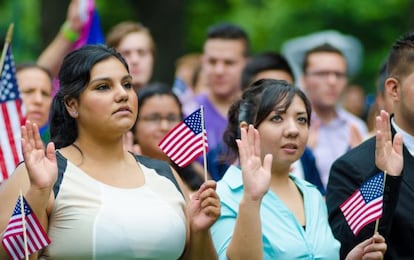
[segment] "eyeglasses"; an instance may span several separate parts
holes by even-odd
[[[344,80],[347,78],[347,74],[342,72],[336,71],[314,71],[312,72],[307,72],[306,75],[315,77],[321,79],[326,79],[331,75],[335,75],[335,77],[339,80]]]
[[[149,115],[141,116],[137,119],[153,124],[154,125],[160,125],[163,120],[165,120],[167,121],[169,125],[174,125],[180,122],[182,118],[181,116],[172,114],[168,115],[164,117],[158,114],[151,114]]]

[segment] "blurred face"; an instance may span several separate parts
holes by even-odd
[[[273,154],[273,168],[289,168],[291,164],[297,160],[303,153],[308,137],[308,117],[304,103],[297,95],[293,100],[287,111],[273,111],[268,116],[257,128],[260,134],[261,152],[263,156],[269,153]]]
[[[244,54],[245,49],[245,45],[244,41],[240,40],[216,39],[208,39],[204,47],[204,54],[202,62],[204,71],[206,75],[210,93],[218,97],[225,98],[231,97],[239,93],[240,89],[240,83],[241,73],[246,61]]]
[[[27,120],[36,123],[40,127],[44,126],[48,121],[50,108],[52,100],[52,83],[48,75],[42,70],[38,68],[28,68],[19,71],[16,75],[19,88],[21,94],[22,100],[25,106],[27,114]]]
[[[145,33],[135,32],[129,34],[124,37],[117,48],[117,51],[120,52],[127,62],[129,67],[130,73],[133,79],[133,83],[135,90],[147,84],[151,78],[153,70],[154,58],[152,53],[152,49],[151,42],[148,36]]]
[[[308,67],[302,78],[303,82],[302,83],[308,97],[315,108],[320,109],[332,109],[337,105],[342,94],[347,84],[347,74],[346,76],[347,69],[346,60],[340,54],[325,52],[312,53],[308,58]]]
[[[345,93],[344,94],[343,98],[343,102],[342,102],[345,109],[355,115],[355,116],[362,117],[364,113],[365,109],[365,95],[364,91],[360,88],[356,86],[349,86]]]
[[[134,135],[140,146],[143,155],[163,160],[168,160],[168,158],[158,146],[163,137],[165,137],[169,131],[181,121],[181,113],[179,106],[173,97],[166,95],[155,95],[146,99],[144,104],[141,104],[137,125],[136,126]]]
[[[77,119],[79,133],[79,137],[84,136],[88,136],[93,138],[102,136],[115,135],[119,138],[132,127],[135,121],[137,114],[137,96],[132,86],[132,79],[123,65],[118,59],[112,57],[95,64],[90,73],[90,81],[87,87],[81,94],[78,100],[67,101],[71,105],[67,109],[70,114]],[[73,116],[73,111],[77,111],[77,116]]]
[[[260,79],[264,79],[266,78],[271,79],[284,80],[291,84],[294,84],[293,79],[290,75],[284,71],[280,70],[267,70],[261,72],[256,75],[253,82],[258,80]]]

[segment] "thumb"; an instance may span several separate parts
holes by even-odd
[[[268,172],[270,173],[271,172],[271,168],[272,164],[273,156],[272,154],[266,154],[264,158],[263,165],[264,169]]]
[[[402,155],[403,139],[401,134],[397,133],[394,138],[393,143],[393,147],[396,152],[400,155]]]
[[[46,156],[50,161],[55,162],[56,162],[56,159],[55,146],[53,142],[49,142],[47,145],[46,150]]]

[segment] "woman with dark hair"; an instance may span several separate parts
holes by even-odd
[[[304,93],[298,88],[284,81],[267,79],[257,81],[243,92],[242,98],[233,104],[229,112],[229,123],[223,137],[230,150],[229,161],[239,160],[241,168],[230,166],[222,179],[218,182],[217,189],[222,205],[222,214],[211,229],[214,243],[220,259],[339,259],[340,244],[333,235],[328,222],[326,205],[319,191],[307,181],[289,174],[292,164],[302,155],[307,142],[311,113],[311,106]],[[386,249],[385,239],[378,234],[357,245],[348,255],[348,259],[361,259],[365,257],[372,257],[366,259],[381,259]]]
[[[28,122],[22,128],[22,147],[25,160],[0,190],[0,230],[5,229],[20,189],[40,220],[52,243],[39,254],[41,259],[134,259],[138,258],[153,259],[210,259],[216,256],[210,237],[209,228],[220,214],[220,207],[213,180],[205,182],[189,201],[182,182],[176,172],[165,162],[133,154],[124,149],[123,136],[134,125],[137,114],[137,97],[132,85],[132,79],[125,61],[119,53],[105,46],[93,45],[80,48],[65,57],[59,74],[60,88],[53,101],[51,120],[51,141],[45,149],[41,142],[37,125]],[[5,258],[5,251],[0,248],[0,258]]]
[[[138,114],[137,121],[133,129],[135,140],[140,149],[134,151],[146,156],[166,161],[173,166],[173,167],[192,191],[197,191],[204,181],[203,178],[203,167],[195,161],[188,166],[182,168],[177,165],[162,151],[158,145],[163,138],[183,119],[183,115],[181,103],[178,98],[173,92],[169,86],[160,82],[156,82],[148,85],[138,92]]]

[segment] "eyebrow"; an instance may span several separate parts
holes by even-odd
[[[89,84],[91,84],[95,82],[104,81],[111,81],[112,79],[108,77],[104,77],[100,78],[97,78],[90,81]],[[122,77],[121,81],[126,80],[132,80],[132,76],[128,74],[129,75],[124,75],[126,76]]]

